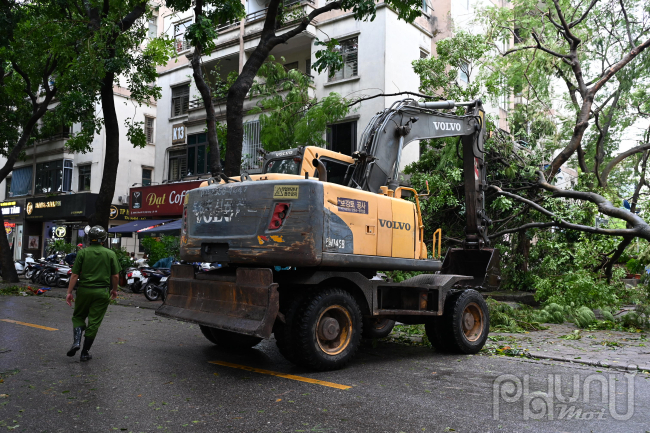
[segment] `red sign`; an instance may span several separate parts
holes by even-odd
[[[16,223],[12,223],[5,221],[4,224],[5,227],[9,227],[14,228],[16,227]]]
[[[182,210],[184,201],[184,197],[187,191],[198,188],[203,181],[192,181],[190,182],[185,182],[161,185],[133,188],[130,189],[129,211],[131,217],[140,216],[182,216]]]

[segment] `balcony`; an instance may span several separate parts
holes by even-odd
[[[260,20],[266,17],[267,8],[259,10],[250,13],[245,16],[245,24],[249,24]],[[240,22],[239,20],[227,22],[217,27],[217,32],[220,33],[225,32],[235,27],[239,26]],[[291,8],[298,5],[302,5],[309,4],[313,6],[315,5],[314,0],[290,0],[285,3],[285,8]]]
[[[70,133],[68,132],[61,132],[36,140],[36,144],[40,144],[49,142],[54,141],[66,139],[70,138]]]

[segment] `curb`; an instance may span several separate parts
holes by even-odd
[[[635,371],[650,373],[650,366],[648,365],[640,366],[636,364],[622,365],[606,362],[608,361],[579,360],[569,358],[537,354],[536,354],[527,351],[523,353],[525,357],[533,359],[544,359],[577,364],[589,365],[596,367],[608,368],[617,370],[630,372]]]

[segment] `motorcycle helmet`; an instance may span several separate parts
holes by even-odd
[[[105,242],[107,238],[107,233],[105,229],[101,226],[97,225],[98,226],[94,226],[89,230],[88,235],[91,244],[100,244]]]

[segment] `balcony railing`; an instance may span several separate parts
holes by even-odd
[[[249,23],[261,19],[265,17],[267,12],[267,8],[265,8],[260,10],[247,14],[245,18],[245,23]],[[288,0],[284,6],[285,8],[292,7],[299,4],[308,4],[315,5],[314,0]],[[239,25],[240,21],[231,21],[220,25],[217,28],[217,32],[223,32]]]
[[[36,139],[36,143],[42,143],[64,139],[70,138],[70,133],[68,132],[63,132],[55,134],[54,134],[50,136],[41,138],[37,140]]]
[[[198,98],[200,99],[189,100],[189,110],[202,108],[204,107],[203,98]],[[225,104],[227,100],[227,97],[222,97],[218,98],[213,98],[213,103],[215,107],[222,104]],[[291,79],[287,78],[277,82],[278,90],[282,90],[282,84]],[[253,94],[252,96],[250,92],[246,95],[246,98],[254,97],[258,95]],[[314,76],[305,74],[301,72],[305,76],[309,77],[313,81]]]

